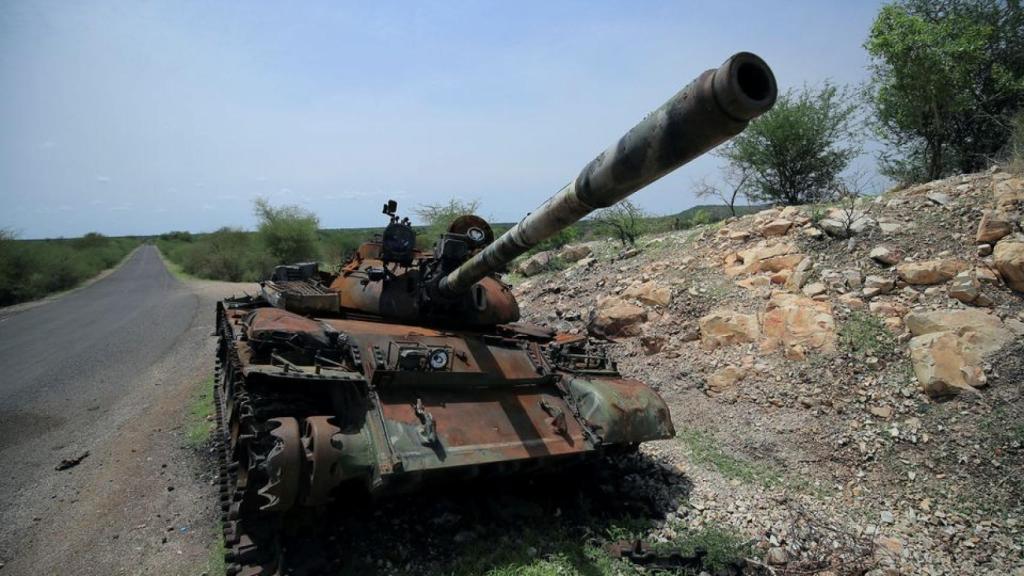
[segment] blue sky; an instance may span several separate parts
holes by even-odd
[[[0,2],[0,225],[27,237],[75,236],[92,230],[112,235],[157,233],[174,229],[209,231],[225,225],[252,227],[251,200],[258,196],[315,210],[325,228],[384,224],[379,207],[388,198],[398,199],[401,211],[454,197],[481,200],[481,214],[499,221],[516,220],[560,188],[589,160],[703,70],[716,66],[737,50],[755,51],[773,67],[781,89],[823,82],[860,83],[866,78],[868,60],[862,45],[880,3],[855,1],[729,2],[417,2],[413,3],[267,2]],[[711,157],[691,163],[633,197],[639,205],[655,213],[672,213],[698,203],[688,189],[697,178],[716,175],[721,160]]]

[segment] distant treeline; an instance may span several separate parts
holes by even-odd
[[[223,228],[211,233],[169,232],[153,239],[163,254],[187,273],[196,277],[229,281],[258,281],[269,277],[275,265],[305,261],[318,261],[327,269],[334,268],[346,261],[362,243],[373,239],[384,228],[319,229],[317,217],[295,206],[274,207],[257,202],[257,213],[260,223],[256,231],[246,231],[235,228]],[[674,215],[653,217],[641,214],[635,227],[638,236],[712,223],[732,216],[726,206],[698,206]],[[438,236],[458,214],[476,212],[477,204],[454,202],[428,210],[422,210],[420,216],[429,223],[416,227],[420,248],[429,250]],[[567,244],[618,236],[615,231],[599,219],[589,219],[577,223],[537,246],[530,253],[557,248]],[[736,206],[736,212],[740,215],[758,211],[764,207]],[[512,223],[497,223],[492,226],[497,236],[511,227]]]
[[[72,288],[102,271],[115,265],[140,243],[140,239],[129,237],[112,238],[95,233],[72,239],[19,240],[9,231],[0,230],[0,307],[39,298],[48,294]]]

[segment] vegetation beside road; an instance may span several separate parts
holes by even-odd
[[[138,238],[128,237],[111,238],[92,232],[78,239],[20,240],[10,231],[0,230],[0,307],[40,298],[53,293],[73,288],[104,270],[113,267],[141,243]]]
[[[363,243],[381,232],[382,228],[319,229],[316,215],[295,206],[274,207],[259,198],[255,204],[258,226],[256,232],[226,227],[211,233],[197,234],[179,231],[162,234],[153,240],[164,256],[188,275],[200,278],[240,282],[258,281],[269,277],[275,265],[305,261],[317,261],[327,268],[339,266]],[[630,205],[630,211],[607,210],[592,219],[581,221],[535,247],[530,253],[559,248],[569,243],[614,237],[635,239],[646,234],[689,228],[722,220],[731,215],[725,206],[698,206],[673,215],[651,216]],[[435,240],[457,216],[477,212],[478,202],[453,200],[445,204],[419,206],[415,211],[423,225],[417,227],[420,249],[429,249]],[[758,211],[764,207],[736,206],[736,212],[741,215]],[[494,232],[497,236],[512,226],[507,223],[493,223]],[[619,229],[628,225],[625,235]]]

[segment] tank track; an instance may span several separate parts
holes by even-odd
[[[245,494],[244,488],[240,488],[239,464],[232,453],[232,433],[227,417],[228,411],[225,385],[229,377],[226,371],[237,370],[237,363],[223,360],[218,353],[214,371],[214,389],[216,424],[215,448],[219,458],[219,505],[225,557],[225,571],[228,576],[278,576],[282,575],[283,557],[279,543],[275,535],[277,526],[281,521],[280,515],[264,513],[257,517],[253,512],[243,509]],[[230,347],[222,346],[220,353],[232,354]]]

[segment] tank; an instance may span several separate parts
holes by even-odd
[[[330,503],[412,490],[433,482],[483,481],[496,475],[524,474],[565,467],[602,455],[635,450],[641,443],[675,436],[668,406],[650,386],[620,373],[601,347],[587,338],[522,323],[516,298],[499,276],[509,263],[545,239],[600,208],[611,206],[735,135],[774,104],[777,88],[770,68],[754,54],[739,53],[700,75],[585,166],[565,187],[497,239],[485,220],[472,214],[457,218],[429,251],[417,249],[416,231],[391,200],[382,208],[388,222],[379,237],[365,243],[336,272],[321,271],[316,262],[279,266],[255,296],[224,300],[217,305],[217,365],[215,383],[222,463],[221,502],[228,574],[277,574],[288,562],[273,541],[283,518]]]

